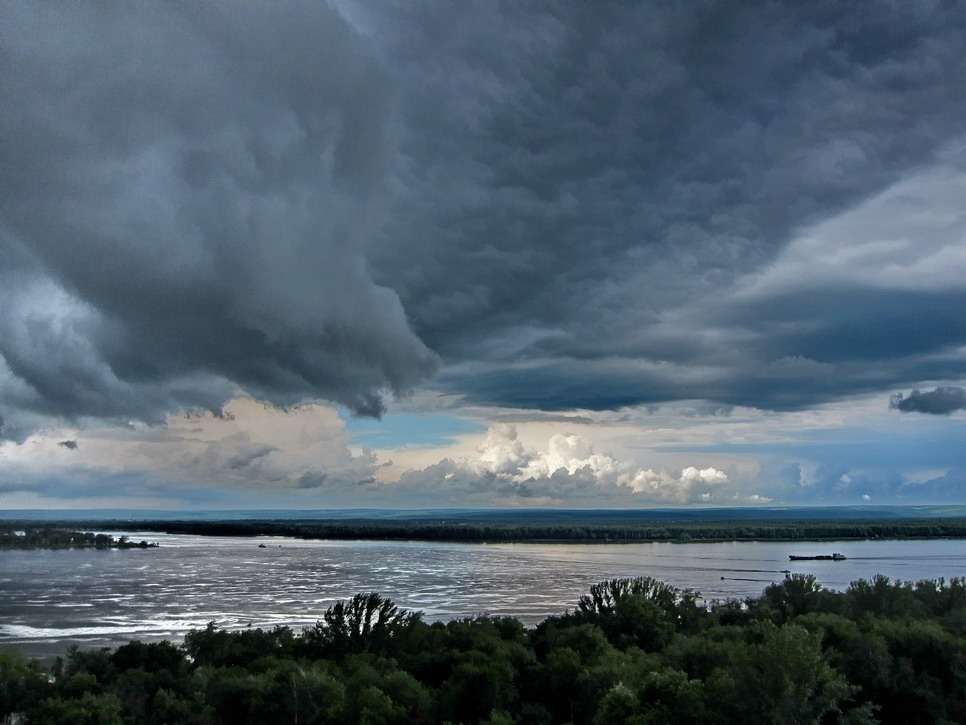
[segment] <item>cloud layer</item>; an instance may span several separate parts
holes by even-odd
[[[907,428],[956,424],[966,404],[966,128],[966,6],[929,3],[535,3],[369,3],[297,0],[260,6],[216,1],[199,4],[4,4],[0,10],[0,430],[8,467],[2,486],[32,475],[25,451],[53,462],[36,482],[51,492],[102,475],[143,477],[147,501],[165,481],[283,490],[328,501],[622,503],[753,502],[781,490],[784,497],[955,496],[963,462],[946,459],[927,487],[867,455],[835,461],[789,453],[738,464],[693,450],[673,461],[642,443],[640,456],[567,426],[615,424],[623,416],[644,431],[669,404],[698,411],[676,438],[728,437],[720,418],[733,409],[776,418],[877,397],[880,414],[890,391],[914,390],[892,401]],[[354,446],[332,406],[374,417],[414,391],[409,413],[420,416],[436,403],[473,418],[473,432],[497,421],[560,423],[539,442],[495,426],[478,450],[444,453],[398,469],[399,482],[386,485],[380,462]],[[256,400],[287,442],[230,412]],[[767,424],[757,421],[752,435],[769,445]]]
[[[279,508],[497,506],[637,507],[641,506],[799,504],[961,503],[966,477],[965,419],[958,416],[924,416],[912,426],[871,396],[859,405],[854,401],[807,413],[721,412],[680,409],[595,414],[564,421],[555,416],[514,424],[495,424],[483,433],[470,426],[458,437],[411,445],[400,441],[373,451],[359,447],[344,419],[331,407],[317,404],[281,409],[243,398],[230,401],[221,416],[199,413],[169,417],[163,426],[62,428],[30,435],[21,443],[0,443],[0,507],[134,507]],[[389,424],[412,424],[413,414],[395,421],[391,412]]]
[[[367,415],[382,411],[385,393],[406,393],[444,369],[433,385],[477,403],[551,410],[611,408],[685,398],[782,410],[927,379],[951,380],[965,373],[963,320],[949,312],[966,304],[962,270],[964,156],[957,144],[966,110],[966,9],[925,4],[711,4],[683,7],[623,4],[356,5],[291,2],[260,8],[217,2],[194,5],[41,6],[9,2],[0,22],[4,84],[0,156],[0,410],[7,436],[25,435],[49,417],[160,420],[169,412],[197,406],[213,410],[240,391],[280,404],[325,398]],[[883,211],[905,222],[879,223]]]

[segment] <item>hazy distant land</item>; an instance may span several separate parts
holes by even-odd
[[[891,539],[966,538],[966,506],[919,506],[915,507],[860,507],[733,509],[579,510],[482,510],[392,511],[388,510],[249,512],[103,512],[83,512],[87,517],[67,516],[58,520],[56,512],[14,512],[0,513],[0,524],[8,528],[125,530],[136,524],[137,530],[181,534],[229,536],[283,536],[307,539],[359,540],[410,540],[468,542],[646,542]]]
[[[14,527],[0,527],[0,550],[11,549],[23,550],[42,549],[139,549],[156,548],[157,544],[145,540],[131,541],[125,536],[115,537],[109,534],[73,530],[52,525],[43,525],[39,527],[29,526],[21,530]]]

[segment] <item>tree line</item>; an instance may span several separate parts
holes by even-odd
[[[0,529],[0,549],[106,549],[155,548],[159,545],[142,540],[137,542],[131,541],[126,536],[114,537],[108,534],[73,530],[47,526],[43,527],[30,527],[20,530],[14,528]]]
[[[650,542],[804,540],[966,538],[966,518],[928,518],[924,519],[733,521],[668,522],[654,521],[611,523],[546,523],[539,520],[515,522],[433,519],[397,521],[374,519],[357,519],[342,521],[291,521],[269,520],[234,521],[140,521],[135,524],[139,530],[181,534],[231,536],[239,537],[265,535],[312,539],[359,540],[416,540],[458,542],[508,542],[531,541],[558,542]],[[131,521],[80,522],[74,525],[121,530],[132,527]],[[52,528],[63,528],[61,523],[44,524]]]
[[[882,577],[855,582],[844,592],[825,591],[812,576],[795,575],[768,587],[759,598],[707,604],[695,592],[678,590],[648,577],[609,580],[593,586],[572,610],[529,629],[513,618],[481,616],[434,624],[372,592],[329,607],[316,625],[298,633],[287,627],[226,631],[212,624],[186,635],[183,644],[133,642],[112,650],[71,650],[48,669],[10,652],[0,653],[0,717],[17,713],[26,724],[178,725],[450,723],[529,724],[769,723],[966,723],[966,580],[901,583]]]

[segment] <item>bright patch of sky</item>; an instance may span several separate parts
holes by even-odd
[[[351,415],[344,409],[340,409],[339,413],[351,438],[351,443],[362,448],[381,449],[408,447],[440,447],[452,444],[459,436],[486,431],[486,425],[478,421],[454,415],[434,413],[391,413],[384,415],[382,419],[363,418]]]

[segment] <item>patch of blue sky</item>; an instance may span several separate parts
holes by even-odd
[[[353,444],[368,448],[377,449],[408,447],[427,447],[444,446],[453,443],[458,436],[482,432],[487,428],[479,421],[452,415],[427,413],[423,414],[403,413],[386,415],[380,420],[353,416],[341,408],[339,412],[352,439]]]

